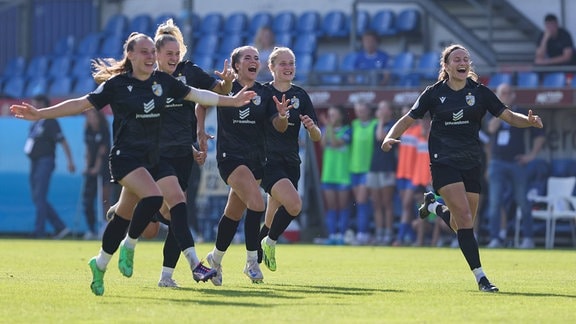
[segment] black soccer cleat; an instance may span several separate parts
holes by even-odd
[[[478,283],[479,290],[483,292],[487,292],[494,293],[499,291],[499,290],[496,286],[489,282],[489,281],[486,277],[482,277]]]
[[[428,211],[428,206],[436,201],[435,196],[433,192],[428,192],[424,194],[424,201],[418,210],[419,216],[422,220],[423,219],[427,218],[430,214],[429,209]]]

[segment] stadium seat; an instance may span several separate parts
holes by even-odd
[[[340,71],[344,71],[348,72],[353,71],[355,70],[355,66],[356,56],[357,56],[355,52],[350,52],[343,57],[340,64],[339,69]]]
[[[92,57],[90,56],[76,56],[73,60],[72,66],[70,72],[70,76],[75,77],[83,77],[87,76],[89,77],[91,76],[92,68]]]
[[[97,84],[91,76],[81,76],[74,79],[74,84],[72,88],[71,94],[74,95],[82,95],[87,94],[91,92],[97,88]]]
[[[46,76],[49,68],[50,60],[48,57],[49,56],[41,55],[31,57],[26,68],[25,77]]]
[[[214,59],[212,55],[197,55],[199,56],[195,56],[192,62],[197,65],[205,71],[210,74],[214,69]]]
[[[419,59],[417,69],[419,74],[423,79],[430,80],[435,80],[437,79],[440,67],[440,53],[433,51],[429,52],[426,52],[421,55]]]
[[[537,73],[535,72],[519,72],[517,75],[517,84],[516,84],[518,88],[534,88],[538,87],[539,83],[539,78]]]
[[[490,78],[487,86],[492,89],[495,90],[499,85],[503,84],[507,84],[512,85],[512,74],[508,73],[494,73]]]
[[[233,49],[237,47],[242,45],[243,36],[240,34],[225,34],[219,43],[217,53],[220,55],[225,55],[229,56]]]
[[[52,51],[52,54],[56,56],[69,55],[70,55],[74,54],[75,50],[75,46],[76,40],[74,36],[72,35],[68,35],[61,38],[56,42]]]
[[[312,54],[303,54],[301,55],[297,55],[296,62],[296,70],[295,81],[300,84],[307,83],[308,78],[309,74],[312,70],[313,66],[313,58]]]
[[[321,30],[320,26],[321,22],[321,18],[320,14],[316,11],[305,11],[298,16],[297,22],[295,27],[295,31],[296,35],[311,34],[318,36],[321,34]]]
[[[338,71],[338,57],[336,53],[332,52],[328,52],[318,56],[316,61],[313,66],[313,72],[326,73],[331,72],[333,73]],[[314,82],[324,85],[337,85],[341,83],[341,76],[337,74],[327,74],[323,75],[318,75]]]
[[[370,19],[370,14],[368,11],[364,10],[358,10],[356,16],[356,22],[355,26],[356,36],[360,36],[369,28],[371,24]],[[353,15],[350,15],[347,20],[347,26],[346,28],[349,33],[352,33],[352,21]]]
[[[145,13],[134,16],[131,21],[128,28],[127,33],[136,32],[141,32],[146,34],[152,36],[155,31],[153,27],[153,18],[148,14]]]
[[[373,17],[370,23],[370,28],[380,36],[391,36],[396,35],[397,31],[395,27],[395,14],[392,10],[384,9],[377,12]]]
[[[551,88],[562,88],[566,86],[566,76],[564,72],[551,72],[553,73],[548,73],[544,75],[542,83],[542,87]]]
[[[18,99],[23,97],[26,81],[22,75],[18,74],[19,75],[14,75],[8,78],[4,81],[3,94],[5,96]]]
[[[571,84],[572,88],[576,88],[576,77],[572,76],[571,77]]]
[[[208,35],[222,35],[222,28],[224,24],[224,18],[222,14],[217,12],[212,12],[205,15],[202,19],[201,23],[199,27],[200,29],[200,33],[201,37]]]
[[[395,21],[395,25],[396,32],[403,34],[420,34],[420,13],[417,9],[409,8],[403,10],[399,13]]]
[[[234,12],[229,15],[226,19],[224,23],[224,37],[231,34],[235,34],[244,35],[245,31],[248,24],[248,19],[247,15],[243,12]]]
[[[292,48],[294,52],[297,56],[304,54],[315,54],[317,47],[317,37],[312,34],[303,34],[305,35],[300,35],[296,38]]]
[[[22,56],[18,56],[10,59],[6,62],[2,75],[4,78],[8,78],[13,76],[22,75],[24,74],[26,67],[26,59]]]
[[[199,39],[197,43],[194,47],[194,57],[197,57],[199,55],[211,55],[216,53],[218,48],[219,42],[219,36],[215,34],[205,34],[207,35],[202,35]]]
[[[47,94],[49,83],[47,76],[37,75],[36,76],[29,78],[26,84],[23,95],[26,98],[30,98],[39,95],[43,94]]]
[[[414,64],[414,54],[411,52],[402,52],[395,56],[390,68],[393,79],[397,78],[398,79],[412,71]]]
[[[58,77],[63,76],[68,76],[72,65],[72,60],[71,56],[57,56],[52,59],[52,62],[48,70],[47,75],[50,78]]]
[[[48,88],[48,92],[47,92],[50,97],[70,97],[72,92],[72,84],[73,86],[72,78],[68,76],[61,76],[52,80]]]
[[[123,54],[123,48],[124,38],[117,35],[110,35],[103,40],[99,53],[98,57],[120,59]]]
[[[275,37],[275,42],[276,46],[292,47],[293,42],[293,38],[291,33],[282,33],[280,34],[276,34]]]
[[[100,49],[101,37],[101,33],[90,33],[82,38],[78,45],[76,49],[76,54],[83,56],[85,55],[93,57],[97,55]]]
[[[115,14],[110,16],[105,24],[104,31],[106,35],[116,35],[123,38],[126,36],[127,30],[129,24],[129,20],[125,15],[121,14]]]
[[[254,14],[249,23],[248,30],[248,34],[247,32],[246,37],[254,37],[260,28],[265,26],[272,27],[272,15],[268,12],[258,12]]]
[[[348,32],[346,28],[346,14],[342,11],[338,10],[334,10],[327,13],[324,17],[322,21],[322,36],[329,37],[344,37],[348,36]]]
[[[296,18],[294,13],[290,11],[282,11],[277,14],[272,21],[272,29],[276,34],[289,33],[293,33],[295,29]]]

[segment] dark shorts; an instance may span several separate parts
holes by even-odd
[[[141,167],[146,168],[155,180],[157,180],[158,164],[152,165],[148,163],[143,162],[138,158],[122,156],[123,157],[116,156],[112,156],[109,161],[110,165],[110,169],[111,177],[110,181],[114,183],[118,183],[122,179],[131,172]]]
[[[157,175],[154,179],[158,180],[168,176],[176,176],[181,187],[182,191],[186,191],[188,185],[191,172],[192,166],[194,162],[192,152],[190,155],[179,157],[161,157],[160,159],[158,171]]]
[[[261,185],[265,192],[269,194],[275,183],[284,178],[286,178],[291,181],[295,188],[298,189],[298,182],[300,178],[300,166],[292,164],[292,165],[280,162],[267,162],[267,163],[264,169],[264,176]]]
[[[438,194],[438,190],[447,185],[454,183],[463,182],[466,190],[466,192],[477,193],[481,193],[481,183],[482,171],[480,166],[466,170],[461,170],[445,165],[432,165],[431,170],[433,189]]]
[[[230,158],[226,158],[226,159],[218,161],[218,167],[219,173],[223,181],[228,184],[227,180],[232,172],[238,167],[242,165],[248,167],[253,174],[256,180],[262,179],[264,174],[264,164],[262,161],[252,160],[247,160]]]

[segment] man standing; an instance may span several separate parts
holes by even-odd
[[[60,143],[66,155],[68,162],[68,170],[72,173],[76,170],[72,157],[70,148],[62,133],[60,126],[57,120],[53,119],[43,119],[35,122],[31,125],[29,133],[24,149],[31,161],[30,178],[29,178],[33,203],[36,208],[36,219],[33,237],[38,238],[46,237],[45,225],[47,219],[55,229],[53,239],[61,239],[71,232],[59,217],[47,198],[51,177],[55,167],[55,161],[56,143]],[[50,105],[50,101],[48,97],[40,95],[32,99],[32,105],[39,107],[46,107]]]

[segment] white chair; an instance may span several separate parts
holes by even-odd
[[[566,220],[570,222],[573,244],[576,244],[576,231],[575,227],[576,215],[576,198],[572,195],[576,181],[576,177],[549,177],[547,181],[547,196],[542,196],[531,194],[528,195],[528,200],[534,203],[542,203],[546,204],[546,209],[538,210],[531,210],[532,218],[546,221],[545,244],[545,248],[550,249],[554,247],[556,227],[557,220]],[[521,213],[517,212],[516,218],[515,235],[515,240],[517,244],[519,240],[520,223],[521,219]]]

